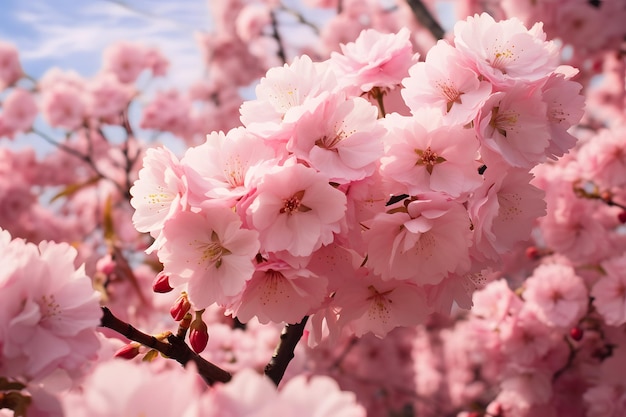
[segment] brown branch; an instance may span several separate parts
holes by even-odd
[[[280,337],[280,341],[270,362],[266,365],[264,373],[278,386],[283,377],[287,367],[290,362],[294,357],[294,352],[295,348],[303,334],[304,328],[309,316],[305,316],[302,321],[296,324],[287,324],[283,330]]]
[[[406,0],[411,9],[417,21],[423,26],[432,34],[434,38],[439,40],[444,38],[445,32],[439,23],[433,16],[428,9],[421,0]]]
[[[277,53],[279,58],[283,64],[287,64],[287,60],[283,42],[278,29],[278,23],[276,17],[275,11],[272,10],[270,13],[271,20],[272,34],[271,36],[276,40],[278,47]]]
[[[231,374],[206,360],[192,351],[190,347],[180,338],[171,333],[167,338],[167,342],[162,341],[153,336],[144,333],[127,323],[114,316],[112,312],[106,307],[102,307],[103,315],[101,319],[101,326],[111,329],[131,340],[142,344],[158,351],[167,357],[175,360],[184,366],[190,361],[194,362],[200,374],[207,384],[211,385],[217,382],[228,382],[232,378]]]

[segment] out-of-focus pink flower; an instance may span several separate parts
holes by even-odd
[[[541,265],[535,269],[532,275],[524,283],[525,290],[523,296],[526,301],[525,307],[533,310],[539,319],[548,325],[564,328],[568,328],[576,324],[586,311],[588,302],[588,293],[582,278],[576,275],[574,269],[568,265],[554,263]]]
[[[0,373],[6,376],[30,379],[43,377],[58,368],[71,372],[78,371],[85,361],[94,357],[99,344],[95,331],[100,322],[99,294],[92,288],[90,279],[85,275],[83,267],[76,269],[74,263],[77,253],[75,249],[64,243],[43,242],[36,246],[18,239],[7,242],[10,237],[8,232],[0,231],[0,257],[4,266],[0,272],[0,338],[2,342],[0,356]]]
[[[619,326],[626,322],[626,255],[622,255],[605,261],[601,265],[606,273],[593,287],[591,291],[591,295],[594,299],[593,304],[596,309],[604,319],[606,323],[612,326]]]
[[[236,374],[229,383],[216,386],[204,400],[203,417],[271,417],[279,415],[286,416],[314,417],[318,416],[331,417],[366,417],[365,409],[357,403],[354,393],[341,391],[338,385],[332,378],[324,376],[307,377],[303,375],[293,378],[282,385],[281,389],[277,391],[269,378],[261,375],[250,369],[244,369]]]
[[[0,40],[0,91],[13,84],[21,78],[23,74],[23,70],[19,61],[19,56],[17,48],[11,44]]]
[[[152,417],[177,416],[184,417],[199,417],[198,404],[201,393],[201,381],[194,370],[175,367],[160,371],[144,362],[114,360],[99,364],[88,377],[80,391],[71,391],[64,396],[63,403],[66,417],[81,417],[85,416],[100,417],[137,416]]]
[[[21,88],[15,88],[7,95],[2,104],[3,117],[6,126],[14,132],[27,132],[31,127],[37,115],[38,109],[36,102],[31,93]]]
[[[103,68],[105,72],[109,72],[115,75],[120,82],[126,84],[133,83],[144,69],[148,68],[149,64],[145,47],[135,43],[129,42],[119,42],[110,46],[104,51],[103,58]]]

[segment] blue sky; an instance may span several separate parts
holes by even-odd
[[[199,77],[202,71],[201,58],[194,39],[194,31],[210,31],[211,23],[207,0],[91,0],[87,1],[73,0],[0,0],[3,9],[0,15],[0,38],[18,46],[23,67],[28,74],[38,78],[49,68],[55,66],[64,69],[73,69],[85,76],[94,75],[102,65],[101,54],[107,46],[119,40],[131,40],[159,47],[171,62],[171,71],[181,82]]]

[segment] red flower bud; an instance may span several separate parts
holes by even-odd
[[[537,260],[541,258],[541,254],[538,248],[534,246],[531,246],[527,248],[525,253],[526,253],[527,258],[531,260]]]
[[[622,210],[618,215],[618,221],[623,224],[626,223],[626,210]]]
[[[154,283],[153,284],[153,291],[157,293],[167,293],[173,290],[169,283],[169,276],[165,274],[161,271],[157,276]]]
[[[200,353],[206,348],[209,338],[208,330],[206,325],[199,316],[191,323],[189,333],[189,340],[192,348],[196,353]]]
[[[177,299],[172,306],[170,310],[171,315],[175,321],[179,321],[183,319],[185,315],[190,309],[191,306],[189,301],[185,292],[183,292]]]
[[[583,335],[583,330],[579,327],[577,326],[570,329],[570,336],[573,340],[578,341],[579,341],[582,339]]]
[[[139,353],[139,349],[140,345],[136,343],[131,343],[124,346],[118,350],[114,353],[114,357],[116,357],[129,360],[135,358]]]

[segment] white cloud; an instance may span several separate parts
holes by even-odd
[[[64,68],[76,68],[80,72],[91,72],[83,75],[91,75],[100,67],[102,50],[116,41],[130,40],[158,47],[170,61],[170,80],[176,85],[185,85],[201,76],[203,70],[200,52],[192,35],[198,30],[209,30],[210,18],[206,0],[166,1],[144,0],[102,0],[95,2],[78,2],[70,0],[57,0],[53,2],[36,1],[20,2],[8,11],[18,30],[13,30],[11,41],[17,44],[24,67],[28,71],[30,66],[37,68],[43,66],[60,66]]]

